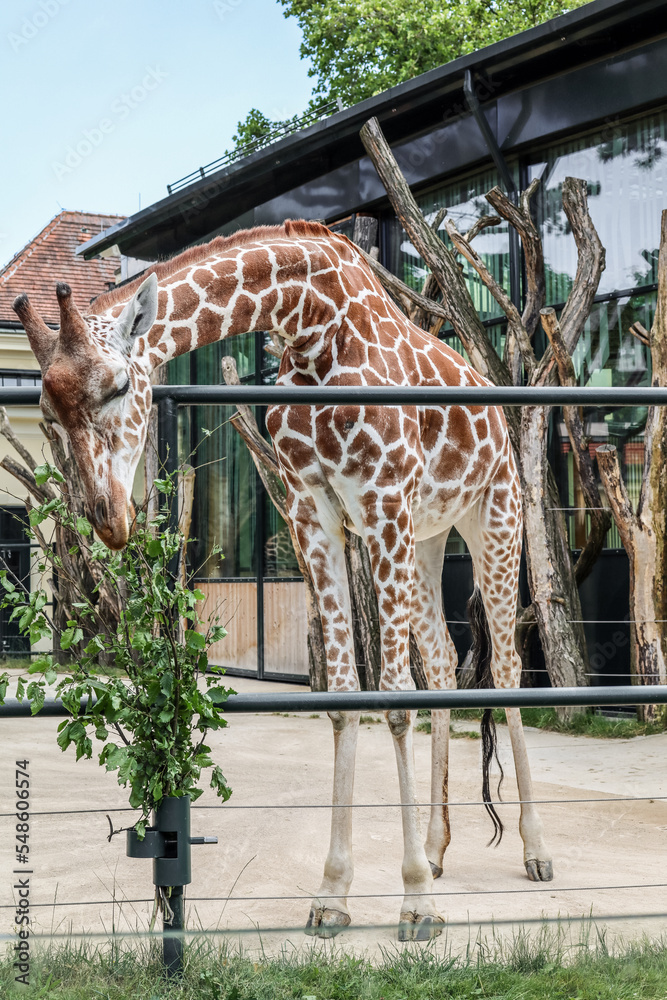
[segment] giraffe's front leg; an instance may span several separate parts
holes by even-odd
[[[409,628],[415,564],[415,547],[409,503],[389,503],[385,497],[381,506],[385,517],[368,526],[366,536],[378,599],[382,654],[381,689],[386,690],[406,691],[414,688],[409,666]],[[425,851],[418,812],[413,742],[413,732],[416,712],[396,708],[385,713],[394,742],[398,771],[404,844],[402,872],[405,893],[399,917],[399,940],[427,940],[439,934],[443,919],[437,910],[433,890],[433,872]]]
[[[324,527],[312,498],[300,497],[295,504],[293,495],[288,493],[288,500],[296,511],[294,524],[298,542],[311,575],[318,598],[327,660],[328,691],[359,691],[351,623],[352,617],[344,549],[344,537],[341,524],[327,521]],[[353,876],[352,837],[352,808],[356,751],[360,712],[336,712],[329,714],[333,726],[334,754],[333,802],[329,848],[319,891],[313,896],[305,933],[326,938],[334,935],[351,922],[347,899]]]
[[[360,712],[328,713],[333,725],[335,754],[334,767],[333,802],[330,843],[319,893],[313,898],[305,933],[325,938],[333,936],[351,921],[346,898],[353,879],[352,835],[352,807],[353,793],[355,761]]]
[[[441,933],[440,928],[444,921],[437,909],[432,889],[433,883],[433,873],[425,852],[418,812],[413,744],[413,732],[416,712],[403,709],[395,709],[386,713],[387,720],[394,742],[398,771],[404,844],[404,854],[402,868],[404,896],[399,919],[399,941],[418,940],[427,940]]]

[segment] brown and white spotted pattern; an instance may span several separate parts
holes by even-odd
[[[44,372],[43,411],[64,426],[85,478],[88,508],[100,538],[115,549],[125,545],[132,517],[130,490],[146,433],[152,370],[174,357],[229,336],[250,331],[276,331],[286,342],[278,385],[485,385],[485,381],[454,350],[412,325],[387,296],[352,243],[315,223],[289,222],[283,226],[245,231],[192,249],[152,269],[148,276],[98,298],[90,315],[80,317],[65,285],[58,288],[63,323],[58,335],[47,329],[22,296],[16,306]],[[455,525],[470,548],[491,631],[495,685],[517,686],[521,667],[513,643],[522,524],[518,479],[502,411],[486,407],[272,406],[266,416],[286,488],[288,512],[317,591],[324,630],[330,690],[358,690],[344,552],[344,526],[362,536],[369,551],[378,598],[382,653],[382,688],[390,691],[412,688],[407,640],[412,622],[432,688],[455,687],[456,654],[443,617],[440,582],[447,534]],[[346,898],[352,881],[351,810],[339,807],[352,804],[358,713],[332,713],[335,749],[333,818],[323,882],[311,908],[308,930],[326,937],[350,921]],[[424,939],[435,933],[441,920],[432,891],[432,877],[440,874],[450,834],[446,806],[432,806],[425,848],[416,807],[403,809],[405,895],[401,912],[401,937]],[[414,713],[398,710],[386,713],[396,749],[401,799],[407,806],[417,802],[412,743]],[[523,807],[520,827],[529,876],[547,879],[550,864],[535,806]],[[448,712],[435,712],[433,721],[432,803],[447,799]],[[508,713],[521,799],[533,798],[519,711]]]

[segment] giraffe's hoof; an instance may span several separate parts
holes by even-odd
[[[546,882],[553,880],[553,864],[551,860],[543,861],[535,859],[524,861],[529,880],[536,882]]]
[[[433,879],[439,878],[443,873],[443,868],[440,866],[432,862],[429,862],[433,877]]]
[[[405,911],[401,913],[398,931],[398,942],[417,941],[427,941],[440,935],[444,924],[443,918],[438,914],[429,914],[421,915],[412,911]]]
[[[322,938],[332,938],[352,922],[349,913],[338,910],[321,907],[312,907],[309,916],[305,929],[305,933],[310,936],[316,936]]]

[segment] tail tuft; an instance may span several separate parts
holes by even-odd
[[[491,670],[492,644],[487,618],[479,588],[476,584],[467,606],[467,610],[472,636],[472,661],[475,671],[475,688],[494,688],[494,683]],[[500,789],[504,776],[497,752],[497,732],[492,710],[488,709],[483,712],[481,724],[482,750],[482,796],[486,810],[492,821],[494,828],[494,833],[487,846],[500,844],[504,829],[503,824],[492,803],[490,787],[490,769],[494,757],[500,772],[497,793],[500,800]]]

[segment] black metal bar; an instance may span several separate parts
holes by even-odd
[[[287,693],[275,692],[254,695],[244,694],[230,696],[225,704],[225,712],[237,714],[269,713],[279,711],[301,712],[354,711],[361,710],[380,711],[396,708],[419,709],[465,709],[523,707],[597,706],[614,705],[667,704],[667,685],[621,685],[553,688],[477,689],[427,691],[423,690],[386,692],[380,691]],[[14,698],[7,698],[0,708],[0,718],[26,717],[31,714],[28,700],[19,702]],[[47,699],[39,715],[64,717],[70,715],[60,701]]]
[[[632,405],[667,405],[667,387],[552,387],[548,388],[491,386],[437,386],[322,386],[314,387],[260,386],[247,385],[229,386],[166,385],[153,387],[153,398],[156,403],[168,398],[180,405],[244,404],[251,405],[299,404],[306,405],[409,405],[432,406],[461,405],[531,405],[617,407]],[[38,405],[41,390],[31,387],[0,387],[0,405]]]
[[[474,118],[505,187],[508,195],[516,195],[516,186],[504,156],[498,144],[495,136],[480,106],[474,87],[471,69],[466,69],[464,75],[463,90],[467,105]]]
[[[255,469],[255,533],[256,555],[256,625],[257,647],[257,679],[264,680],[265,652],[264,580],[265,568],[265,521],[266,507],[265,503],[266,495],[258,469]],[[260,386],[262,382],[263,342],[264,334],[259,332],[255,334],[255,352],[254,356],[255,380]],[[262,407],[255,414],[260,433],[264,429],[265,411]]]
[[[421,406],[458,405],[575,405],[608,407],[632,405],[667,405],[667,387],[562,387],[540,388],[531,387],[465,386],[312,386],[304,387],[239,385],[234,386],[156,386],[153,391],[156,401],[170,395],[179,405],[212,404],[282,405],[287,404],[324,405],[417,405]],[[0,391],[0,403],[5,402]]]
[[[169,512],[169,528],[171,532],[177,532],[179,520],[179,502],[178,485],[175,474],[178,468],[178,403],[170,396],[166,396],[158,401],[158,459],[161,476],[165,478],[170,476],[175,489],[171,495],[166,498]],[[178,556],[174,556],[170,562],[169,569],[172,574],[176,574],[178,570]]]
[[[178,404],[172,394],[166,394],[162,396],[155,396],[155,400],[158,404],[158,458],[161,471],[165,476],[173,474],[178,469]]]
[[[496,137],[487,120],[480,106],[474,87],[472,71],[467,69],[464,75],[463,90],[467,105],[473,116],[511,201],[517,203],[517,192],[513,177]],[[522,258],[519,234],[514,227],[510,226],[508,232],[509,246],[510,298],[517,309],[522,310],[521,293],[521,280]]]
[[[171,893],[169,901],[173,916],[170,922],[163,921],[163,962],[168,978],[180,976],[183,970],[184,920],[184,904],[183,885],[171,887]]]

